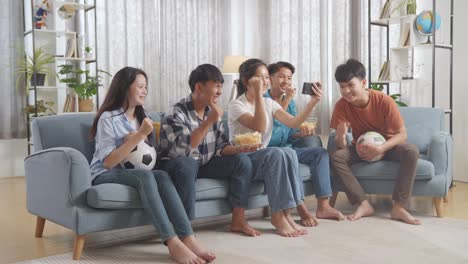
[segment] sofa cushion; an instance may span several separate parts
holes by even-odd
[[[132,187],[119,184],[107,183],[93,186],[87,191],[87,201],[90,206],[94,208],[109,209],[123,209],[142,208],[138,192]],[[228,181],[216,179],[201,178],[196,180],[196,200],[198,201],[218,199],[227,199],[228,195],[229,187]],[[252,183],[249,196],[253,196],[263,194],[265,193],[264,184],[260,180]],[[305,182],[311,178],[309,167],[303,164],[300,164],[300,170],[301,176]]]
[[[399,173],[400,166],[399,162],[382,160],[382,161],[375,162],[371,163],[367,162],[360,162],[352,165],[351,168],[353,173],[357,178],[361,180],[380,179],[390,180],[396,179]],[[431,179],[434,175],[434,165],[430,162],[423,159],[419,159],[417,163],[416,172],[416,180],[427,180]]]

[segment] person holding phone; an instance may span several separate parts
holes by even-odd
[[[303,125],[300,129],[292,129],[274,117],[273,123],[272,134],[268,147],[291,147],[296,151],[299,162],[309,166],[315,193],[317,200],[317,205],[316,218],[344,220],[344,215],[329,204],[329,199],[332,195],[328,150],[321,147],[300,147],[304,138],[311,136],[315,134],[315,130]],[[269,77],[270,81],[270,88],[264,95],[264,97],[273,99],[289,114],[292,116],[297,116],[297,108],[294,100],[295,90],[291,85],[293,76],[295,69],[293,65],[287,62],[279,61],[268,66]],[[298,206],[298,212],[301,218],[301,224],[305,226],[314,226],[318,224],[317,219],[304,210],[305,205]],[[315,96],[315,90],[321,86],[321,82],[309,83],[305,82],[301,93]]]
[[[304,204],[304,197],[303,182],[299,172],[299,164],[296,152],[290,148],[267,147],[271,137],[274,118],[292,128],[298,128],[303,122],[320,100],[322,94],[321,85],[313,88],[315,95],[310,97],[304,111],[294,116],[285,111],[275,100],[263,97],[269,83],[269,76],[267,65],[259,59],[249,59],[242,63],[239,68],[238,98],[229,103],[229,117],[228,122],[231,141],[237,135],[246,133],[259,132],[262,136],[262,149],[248,154],[252,160],[253,168],[253,180],[263,180],[272,212],[271,222],[280,234],[288,237],[306,233],[306,230],[299,226],[291,217],[290,210],[297,207],[304,211],[305,215],[310,215],[307,208]],[[279,157],[278,161],[272,160]]]

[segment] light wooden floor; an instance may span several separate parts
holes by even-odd
[[[28,213],[26,209],[25,181],[22,177],[0,179],[0,263],[8,263],[65,253],[72,251],[73,243],[73,233],[67,229],[52,223],[46,222],[43,238],[35,238],[34,234],[36,217]],[[449,195],[449,204],[444,204],[445,216],[449,217],[468,220],[468,183],[464,183],[456,182]],[[412,199],[410,203],[410,210],[420,213],[435,215],[432,203],[432,199],[428,197],[418,197]],[[114,234],[111,232],[92,234],[87,241],[87,245],[106,243],[111,243],[122,238],[122,234]],[[388,196],[380,196],[372,195],[370,200],[377,210],[389,210],[391,205],[391,198]],[[337,208],[341,210],[352,210],[345,196],[342,192],[338,197]],[[308,198],[306,203],[312,207],[315,203],[315,198]]]

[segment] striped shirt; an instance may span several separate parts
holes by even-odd
[[[190,144],[192,131],[196,130],[207,118],[210,111],[208,105],[205,109],[203,118],[198,117],[193,104],[191,94],[177,103],[174,107],[172,113],[164,116],[161,121],[161,126],[159,150],[159,154],[162,160],[168,160],[183,156],[189,156],[198,161],[200,166],[209,162],[212,157],[221,155],[221,151],[226,145],[230,144],[228,138],[224,132],[224,127],[221,119],[210,127],[203,140],[199,146],[194,148]]]

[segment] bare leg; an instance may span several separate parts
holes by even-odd
[[[214,253],[207,250],[201,246],[194,236],[193,234],[182,239],[182,242],[193,252],[198,256],[205,260],[205,261],[210,262],[216,259],[216,257]]]
[[[192,251],[177,237],[172,237],[166,241],[169,251],[171,258],[177,262],[183,264],[203,264],[207,262],[202,258],[198,256]]]
[[[335,219],[339,221],[344,220],[346,219],[344,215],[341,212],[334,208],[330,205],[328,197],[319,197],[317,201],[317,209],[316,214],[317,218],[324,219]]]
[[[290,211],[289,209],[285,209],[287,210],[283,210],[283,213],[288,222],[291,227],[297,231],[299,235],[304,235],[308,233],[307,230],[298,225],[294,220],[291,216]]]
[[[245,218],[245,210],[244,208],[236,207],[235,209],[234,207],[232,214],[231,231],[233,232],[237,232],[245,234],[249,236],[253,236],[253,237],[261,235],[261,232],[255,229],[251,226],[248,223]]]
[[[402,221],[406,223],[416,225],[420,225],[421,221],[418,219],[412,216],[403,206],[400,202],[395,201],[393,205],[393,207],[391,211],[391,219],[398,220]]]
[[[304,226],[309,227],[313,227],[318,225],[319,223],[316,217],[313,216],[308,210],[308,209],[305,205],[305,203],[303,203],[299,205],[298,204],[297,211],[301,218],[301,224]]]
[[[275,212],[272,213],[271,220],[272,225],[276,228],[278,233],[282,236],[289,237],[298,237],[299,233],[289,224],[282,210]]]
[[[352,221],[360,219],[360,218],[372,215],[374,212],[374,210],[372,206],[368,201],[369,200],[363,200],[356,209],[354,213],[348,216],[347,218]]]

